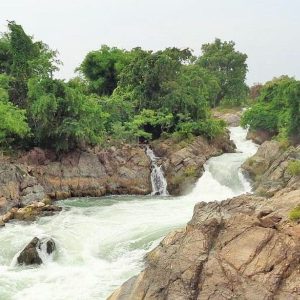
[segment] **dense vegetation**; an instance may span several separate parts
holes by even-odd
[[[235,44],[217,39],[212,43],[203,45],[201,57],[194,56],[190,49],[169,48],[156,52],[135,48],[129,51],[103,46],[99,50],[88,53],[77,70],[79,76],[67,81],[54,79],[53,75],[60,63],[57,57],[57,52],[50,49],[44,42],[36,41],[25,33],[22,27],[14,22],[8,22],[8,30],[0,39],[0,143],[2,147],[10,146],[25,148],[36,146],[52,148],[58,151],[65,151],[78,147],[97,144],[109,140],[142,141],[158,138],[163,135],[168,136],[186,137],[195,134],[212,138],[223,132],[224,123],[211,117],[211,108],[220,105],[240,105],[247,96],[248,89],[245,83],[247,68],[246,62],[247,56],[235,50]],[[290,127],[291,132],[297,128]]]
[[[280,139],[290,139],[295,141],[299,141],[300,133],[300,82],[287,76],[281,76],[283,77],[273,79],[262,86],[259,89],[258,95],[254,103],[249,110],[246,111],[241,122],[244,126],[249,125],[252,130],[266,130]]]

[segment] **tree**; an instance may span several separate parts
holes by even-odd
[[[32,38],[24,32],[22,26],[17,24],[12,20],[8,25],[9,32],[3,35],[0,41],[0,70],[10,76],[9,96],[11,101],[18,106],[26,108],[27,102],[27,94],[28,90],[27,85],[29,79],[33,77],[47,78],[52,76],[54,71],[58,70],[58,64],[60,64],[59,60],[56,58],[57,52],[52,50],[44,43],[39,41],[34,42]]]
[[[300,138],[300,81],[296,81],[298,82],[293,82],[289,87],[287,91],[286,91],[288,95],[288,103],[290,108],[289,115],[288,133],[292,136],[299,138]]]
[[[247,69],[246,58],[247,60],[247,55],[235,50],[235,44],[233,41],[227,42],[223,42],[219,39],[215,39],[214,43],[208,44],[204,44],[202,47],[202,54],[197,61],[198,64],[209,71],[216,76],[220,88],[219,92],[211,105],[214,107],[225,101],[233,103],[238,103],[245,98],[247,91],[247,87],[245,83]]]
[[[153,110],[161,108],[162,104],[162,99],[168,92],[165,88],[167,82],[173,81],[176,79],[180,72],[182,65],[192,59],[192,55],[189,49],[185,49],[181,50],[176,48],[168,48],[162,51],[153,52],[151,51],[145,51],[137,47],[134,51],[133,60],[124,69],[120,76],[119,92],[130,92],[137,111],[144,109],[153,109]]]
[[[89,52],[86,56],[84,60],[78,69],[89,80],[90,88],[91,92],[97,93],[99,95],[111,95],[116,87],[119,79],[119,75],[125,66],[130,62],[131,58],[131,54],[124,50],[113,47],[111,48],[105,45],[103,45],[100,50]]]
[[[4,76],[0,74],[0,146],[5,147],[9,146],[16,138],[23,138],[28,134],[30,130],[26,121],[26,111],[19,109],[9,102],[7,92],[5,88],[8,83]]]
[[[252,130],[266,130],[275,135],[282,133],[292,136],[300,133],[300,103],[300,82],[287,76],[282,76],[264,84],[260,90],[260,94],[257,99],[256,103],[251,106],[244,114],[242,118],[242,125],[249,125]]]
[[[30,118],[30,122],[35,139],[35,144],[44,147],[53,148],[57,151],[67,151],[75,148],[81,145],[93,145],[99,143],[104,135],[105,131],[105,123],[107,118],[107,114],[103,112],[102,108],[95,97],[82,94],[80,90],[77,90],[68,86],[62,80],[57,80],[45,79],[41,81],[36,79],[31,79],[29,83],[29,93],[30,107],[29,112]]]
[[[217,80],[212,74],[198,65],[193,64],[183,66],[181,71],[176,80],[165,83],[164,88],[167,92],[163,99],[161,102],[161,106],[175,115],[181,114],[190,116],[192,120],[196,121],[207,118],[209,113],[209,106],[211,99],[214,99],[219,91],[219,88]]]

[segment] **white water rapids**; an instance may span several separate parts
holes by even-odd
[[[173,229],[184,226],[191,218],[195,203],[202,201],[222,200],[251,190],[250,186],[239,170],[241,164],[250,156],[256,152],[256,146],[251,142],[245,140],[246,131],[241,128],[231,128],[231,137],[237,146],[237,153],[226,154],[210,159],[205,166],[205,171],[190,194],[182,197],[132,196],[117,196],[98,198],[85,198],[65,200],[59,203],[65,208],[60,214],[50,217],[44,217],[33,223],[9,222],[0,232],[0,300],[77,300],[105,299],[120,285],[143,268],[143,255],[159,243],[160,239]],[[19,267],[14,264],[16,254],[35,236],[40,237],[51,237],[55,240],[57,247],[57,254],[40,267]]]

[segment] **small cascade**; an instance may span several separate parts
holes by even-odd
[[[168,195],[167,186],[167,182],[162,169],[162,166],[158,166],[157,163],[158,157],[156,157],[152,149],[148,146],[147,145],[146,152],[147,156],[150,158],[151,162],[152,169],[151,174],[152,191],[151,195],[160,195],[164,196]]]

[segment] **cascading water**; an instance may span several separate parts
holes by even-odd
[[[192,216],[194,204],[200,201],[207,201],[220,200],[251,191],[250,185],[239,170],[240,166],[247,158],[255,153],[256,147],[253,143],[245,139],[246,131],[241,128],[231,128],[231,136],[237,146],[237,153],[225,154],[210,159],[205,166],[205,172],[189,195],[181,197],[163,197],[117,196],[98,198],[81,198],[62,201],[59,203],[66,208],[60,214],[50,217],[44,217],[35,222],[28,225],[20,222],[10,222],[0,232],[0,300],[49,300],[106,299],[112,291],[129,278],[139,272],[143,267],[143,258],[145,254],[159,243],[163,236],[173,229],[184,226]],[[41,237],[53,237],[56,243],[57,249],[55,259],[46,261],[41,267],[33,268],[15,266],[12,261],[16,253],[22,249],[34,236]]]
[[[151,175],[152,191],[151,195],[159,195],[164,196],[168,195],[167,186],[167,182],[164,176],[164,175],[161,164],[159,167],[157,164],[158,157],[156,157],[152,149],[148,146],[147,145],[146,152],[147,156],[150,158],[152,167]]]

